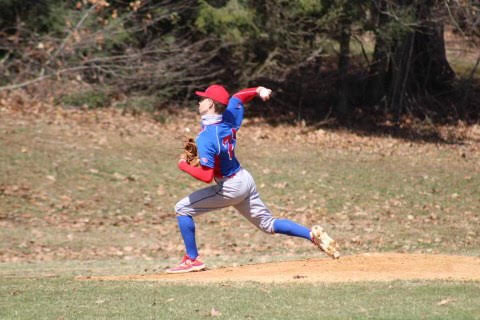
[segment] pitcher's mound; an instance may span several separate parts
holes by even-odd
[[[181,281],[206,283],[211,282],[244,282],[248,281],[263,282],[340,282],[373,281],[410,280],[416,279],[441,280],[480,280],[480,258],[476,257],[440,255],[406,254],[389,253],[385,254],[376,253],[341,257],[338,261],[326,258],[247,265],[236,267],[229,267],[183,274],[157,274],[91,277],[80,277],[79,280],[122,280],[159,281],[163,282],[172,281]]]

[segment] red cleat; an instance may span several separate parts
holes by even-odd
[[[196,259],[192,259],[187,255],[185,255],[182,260],[180,264],[176,267],[172,268],[166,270],[166,273],[183,273],[199,271],[206,269],[206,267],[204,263],[199,260],[198,261],[198,256]]]

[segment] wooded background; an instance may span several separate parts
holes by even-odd
[[[174,106],[192,106],[195,99],[193,92],[214,83],[222,83],[232,92],[243,87],[262,85],[272,88],[275,93],[271,107],[287,119],[302,119],[313,122],[332,117],[341,121],[370,118],[397,121],[407,117],[436,122],[453,121],[478,122],[480,112],[480,2],[475,0],[380,0],[376,1],[348,0],[181,0],[175,1],[131,0],[0,0],[0,93],[20,89],[35,94],[35,86],[48,85],[57,103],[70,106],[106,107],[122,100],[124,105],[148,111]],[[457,53],[454,67],[448,57],[446,39],[457,45],[450,51]],[[55,83],[73,83],[69,94],[56,92]]]

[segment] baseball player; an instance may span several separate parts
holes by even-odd
[[[235,149],[237,141],[237,133],[241,126],[244,114],[244,105],[258,95],[263,101],[269,100],[272,91],[264,87],[249,88],[239,91],[231,97],[225,88],[219,85],[211,85],[204,91],[195,92],[201,99],[198,105],[198,110],[201,117],[202,129],[196,138],[200,166],[196,167],[189,165],[183,157],[178,162],[179,169],[206,183],[210,183],[214,180],[215,184],[196,191],[179,201],[175,207],[178,225],[186,248],[186,253],[178,266],[168,269],[166,273],[182,273],[202,270],[206,268],[205,264],[200,261],[195,238],[195,230],[194,217],[214,210],[232,206],[251,223],[264,232],[271,234],[277,233],[304,238],[317,246],[331,257],[338,258],[339,254],[335,247],[335,243],[320,226],[314,226],[311,230],[290,220],[275,218],[260,198],[254,180],[248,171],[241,166],[235,155]]]

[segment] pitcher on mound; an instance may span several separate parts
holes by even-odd
[[[276,233],[303,238],[311,242],[332,258],[337,259],[340,255],[336,248],[335,241],[325,232],[321,226],[313,226],[311,230],[290,220],[275,218],[260,198],[254,179],[248,171],[241,166],[235,155],[235,149],[237,141],[236,135],[242,124],[244,113],[244,105],[258,96],[264,101],[269,101],[272,91],[264,87],[259,87],[244,89],[236,93],[231,97],[225,88],[220,85],[211,85],[204,91],[197,91],[196,94],[201,97],[198,106],[198,110],[201,117],[202,129],[196,138],[196,142],[200,163],[199,167],[190,165],[182,157],[178,163],[179,169],[206,183],[210,183],[214,180],[216,184],[196,191],[179,201],[175,207],[178,225],[185,244],[186,253],[178,266],[168,269],[166,273],[182,273],[202,270],[206,268],[205,264],[200,261],[195,238],[195,228],[194,217],[215,210],[232,206],[242,215],[255,226],[266,233],[272,234]]]

